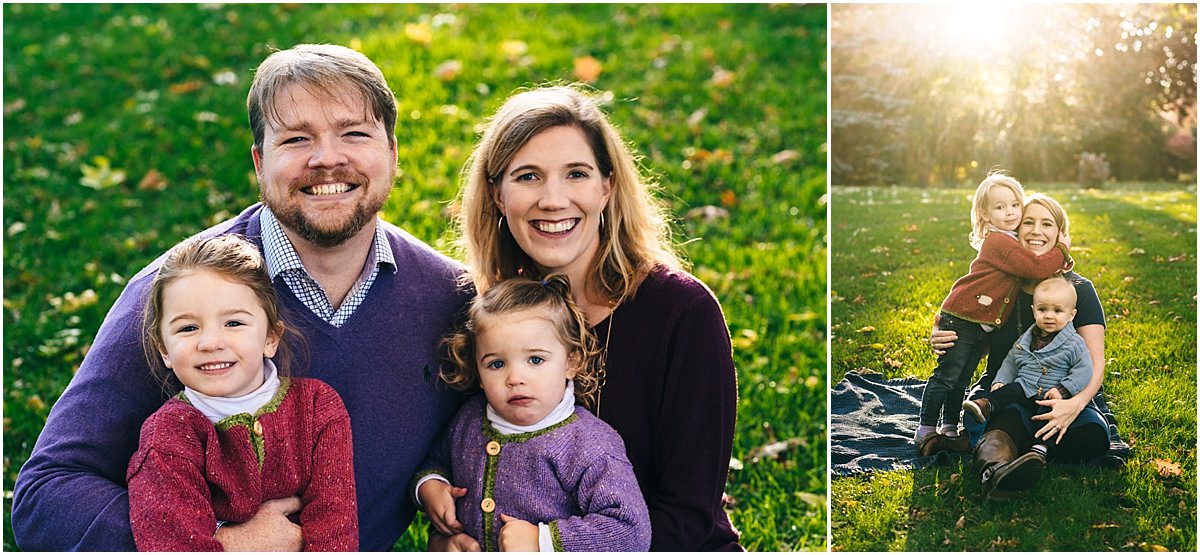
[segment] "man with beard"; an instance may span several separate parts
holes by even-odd
[[[397,161],[395,99],[379,69],[366,57],[342,46],[302,45],[272,54],[258,68],[247,101],[254,142],[252,153],[262,201],[200,235],[243,234],[261,248],[289,324],[302,334],[300,374],[325,380],[340,394],[351,417],[361,550],[388,550],[415,515],[406,484],[433,440],[457,407],[457,396],[436,385],[437,343],[471,293],[458,286],[462,267],[377,216],[392,187]],[[143,305],[161,257],[133,277],[108,314],[80,368],[53,409],[15,488],[12,515],[14,537],[25,550],[134,550],[125,477],[143,420],[165,401],[151,376],[141,342]],[[228,551],[300,550],[302,527],[286,517],[300,509],[300,498],[267,499],[249,522],[214,524],[214,534]],[[224,346],[212,346],[216,357]]]

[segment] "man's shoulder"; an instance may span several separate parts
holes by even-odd
[[[405,230],[380,218],[379,224],[393,250],[397,265],[401,270],[414,265],[418,267],[434,269],[450,272],[457,276],[465,272],[465,268],[461,263],[442,253],[423,241],[417,238]]]

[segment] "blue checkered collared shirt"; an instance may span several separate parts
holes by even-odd
[[[322,287],[305,269],[296,250],[284,232],[280,223],[270,210],[264,206],[260,214],[264,256],[269,275],[273,282],[279,275],[296,297],[315,314],[337,328],[345,323],[363,301],[379,273],[380,267],[389,267],[394,275],[397,271],[394,255],[381,227],[376,225],[375,236],[360,276],[339,308],[335,310]]]

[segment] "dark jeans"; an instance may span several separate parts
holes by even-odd
[[[1037,398],[1027,397],[1021,383],[1015,382],[1004,385],[998,389],[978,397],[986,399],[992,404],[992,415],[998,414],[1011,406],[1021,406],[1034,415],[1044,414],[1050,412],[1050,407],[1039,405],[1035,402]],[[1034,443],[1044,443],[1040,440],[1034,439]]]
[[[940,318],[939,329],[955,331],[958,337],[954,345],[938,358],[938,363],[927,383],[923,395],[919,422],[923,425],[937,425],[940,415],[943,425],[958,425],[961,414],[961,407],[966,389],[982,356],[987,348],[986,334],[980,325],[942,312]]]
[[[1096,411],[1089,407],[1085,409],[1058,442],[1052,441],[1046,444],[1048,449],[1047,459],[1065,462],[1086,462],[1102,456],[1108,452],[1110,444],[1107,428],[1100,424],[1104,418]],[[987,424],[986,431],[1002,430],[1010,436],[1020,452],[1027,452],[1039,440],[1034,437],[1034,430],[1040,429],[1044,422],[1031,420],[1031,415],[1018,404],[1012,404],[993,413]],[[1086,414],[1093,411],[1094,416]]]
[[[1001,409],[1006,408],[1010,405],[1020,405],[1025,407],[1035,415],[1050,412],[1050,408],[1045,406],[1039,405],[1035,402],[1037,399],[1033,397],[1027,397],[1021,384],[1017,382],[1013,382],[1005,385],[998,389],[980,396],[989,400],[993,407],[993,413],[999,412]]]

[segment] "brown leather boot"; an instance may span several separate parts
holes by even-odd
[[[991,430],[984,433],[980,439],[973,453],[973,465],[981,478],[982,493],[985,499],[998,501],[1007,499],[1011,492],[1007,490],[1002,490],[997,487],[1000,481],[996,474],[1006,465],[1015,459],[1017,450],[1016,445],[1008,434],[1001,430]]]
[[[947,436],[943,434],[935,434],[925,439],[919,447],[919,453],[922,457],[933,455],[941,451],[945,451],[951,453],[970,453],[969,439],[965,432],[954,437]]]
[[[977,422],[981,424],[985,423],[992,413],[994,408],[988,399],[982,398],[971,400],[965,400],[962,405],[965,414],[969,415]]]
[[[997,489],[1008,491],[1026,490],[1032,488],[1040,478],[1043,469],[1047,461],[1044,455],[1036,451],[1031,450],[1005,465],[996,469],[992,477]]]

